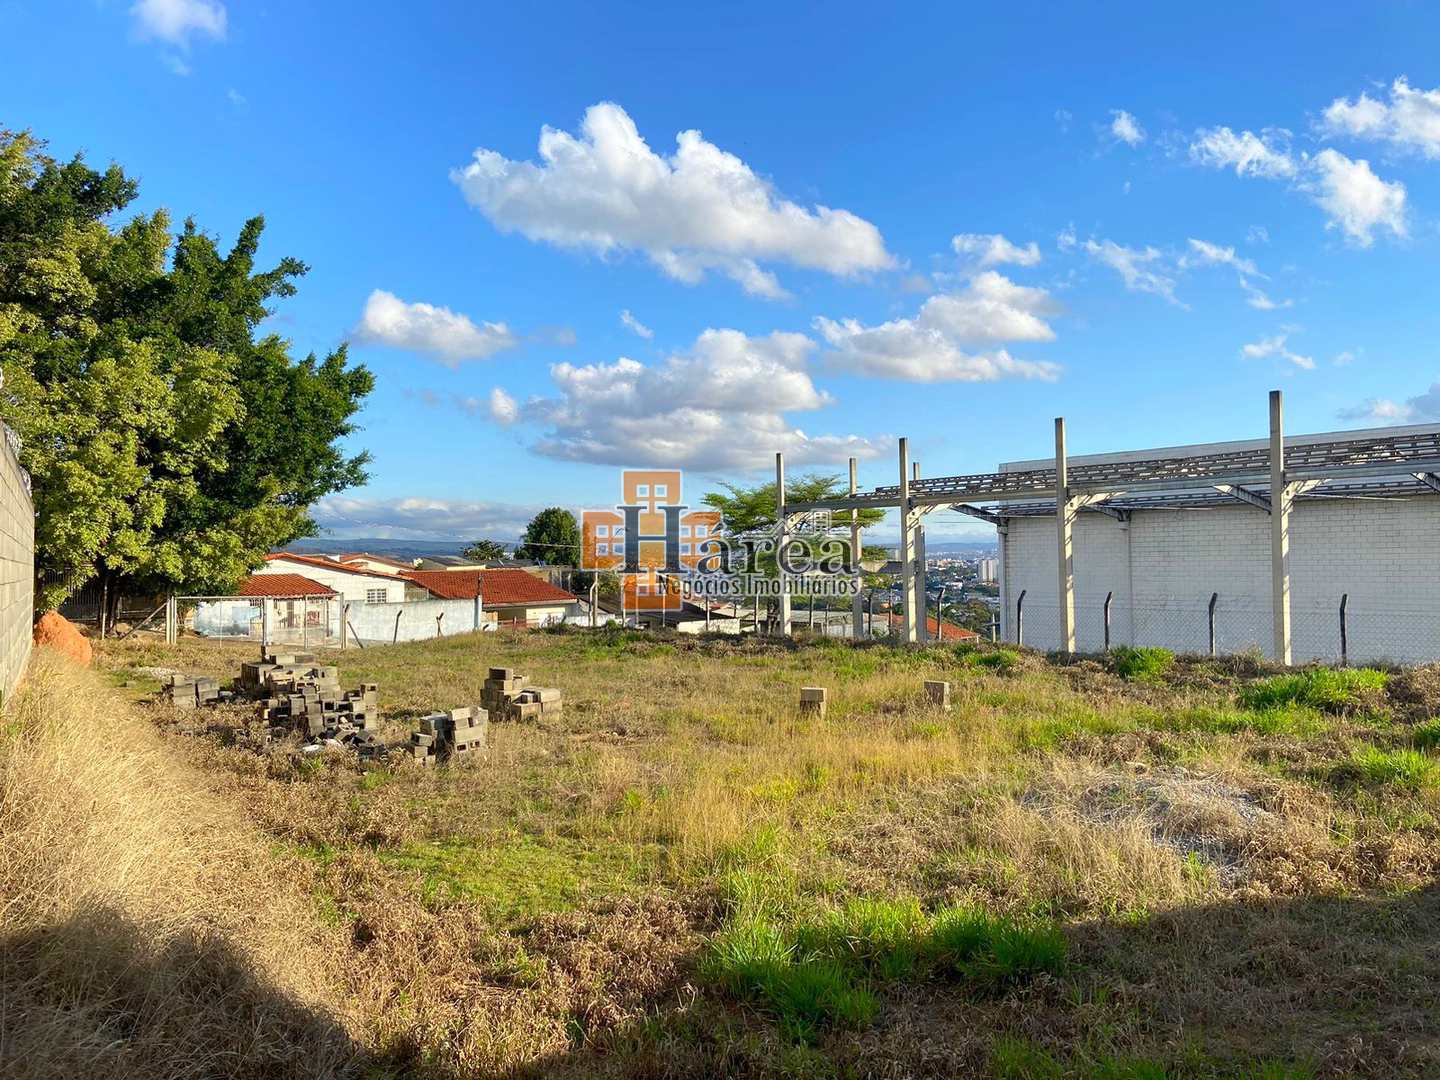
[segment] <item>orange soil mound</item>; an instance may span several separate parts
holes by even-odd
[[[84,666],[90,666],[92,659],[92,649],[89,641],[75,626],[55,611],[51,611],[42,616],[34,630],[34,640],[36,644],[48,646]]]

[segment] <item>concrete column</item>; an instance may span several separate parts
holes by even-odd
[[[928,598],[926,588],[926,572],[925,531],[922,518],[917,510],[915,517],[915,567],[912,579],[916,617],[916,636],[918,641],[923,642],[928,641]],[[921,477],[919,462],[913,462],[912,467],[912,481],[918,481]]]
[[[852,508],[851,537],[851,545],[852,557],[856,564],[856,573],[857,591],[851,602],[851,617],[852,641],[860,640],[863,633],[863,598],[858,587],[862,581],[863,573],[859,568],[861,553],[861,529],[858,523],[858,512]],[[858,492],[857,473],[857,459],[852,456],[849,460],[849,493],[853,496]]]
[[[788,538],[787,523],[785,509],[785,486],[783,453],[776,453],[776,481],[777,555]],[[782,589],[777,601],[777,634],[787,637],[791,634],[791,606],[789,594],[784,591],[782,579]],[[779,568],[777,561],[777,573],[783,578],[783,569]]]
[[[1064,417],[1057,417],[1055,421],[1056,523],[1057,522],[1059,650],[1069,656],[1076,651],[1074,596],[1073,535],[1073,505],[1068,488],[1068,467]]]
[[[1289,513],[1291,500],[1288,492],[1284,464],[1283,419],[1283,393],[1279,390],[1271,390],[1269,397],[1270,429],[1270,497],[1271,505],[1273,653],[1276,661],[1287,666],[1292,663],[1289,557]]]
[[[915,546],[913,509],[910,502],[910,471],[907,437],[898,439],[899,468],[900,546],[898,554],[901,571],[901,597],[904,606],[902,640],[914,643],[917,639],[914,597],[914,568]]]

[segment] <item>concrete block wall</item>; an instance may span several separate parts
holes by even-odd
[[[28,481],[7,438],[0,438],[0,701],[7,700],[22,676],[30,654],[34,621],[34,507],[28,488]]]
[[[348,618],[355,634],[363,643],[425,640],[437,637],[437,617],[443,615],[438,624],[439,637],[473,632],[494,619],[472,599],[448,600],[435,599],[401,603],[350,603]],[[342,605],[333,604],[337,611],[335,631],[338,635],[338,612]],[[397,613],[399,617],[397,638]]]
[[[1083,651],[1098,651],[1103,645],[1102,601],[1112,591],[1112,644],[1161,645],[1183,652],[1202,652],[1209,648],[1206,611],[1212,593],[1219,593],[1216,611],[1217,649],[1226,653],[1271,648],[1270,518],[1258,509],[1240,505],[1200,510],[1136,511],[1127,526],[1104,515],[1082,511],[1074,529],[1077,646]],[[1418,662],[1440,659],[1440,495],[1391,500],[1298,499],[1291,516],[1292,641],[1295,661],[1339,659],[1339,598],[1348,592],[1349,659]],[[1046,650],[1059,647],[1055,520],[1052,516],[1011,519],[1003,546],[1003,633],[1014,642],[1016,598],[1025,589],[1024,643]]]

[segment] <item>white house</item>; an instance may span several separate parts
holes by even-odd
[[[407,600],[407,580],[395,573],[372,569],[358,564],[347,564],[324,556],[289,553],[277,553],[266,556],[264,565],[256,571],[256,575],[273,574],[298,574],[333,590],[346,602],[353,604],[380,603],[398,603]]]

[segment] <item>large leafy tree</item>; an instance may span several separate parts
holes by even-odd
[[[114,164],[101,174],[79,159],[57,163],[27,134],[0,132],[0,367],[5,379],[0,411],[22,440],[22,463],[32,472],[36,506],[37,602],[48,607],[96,576],[119,590],[140,587],[226,592],[273,546],[316,532],[306,508],[318,497],[364,480],[365,455],[348,455],[337,445],[374,380],[363,367],[348,367],[343,348],[321,360],[292,361],[283,338],[255,335],[271,300],[291,295],[305,265],[288,258],[267,272],[253,270],[264,219],[249,220],[228,256],[188,221],[172,247],[169,218],[160,211],[113,228],[108,220],[136,198],[136,185]]]
[[[504,544],[498,541],[486,539],[478,539],[466,547],[462,553],[464,557],[479,561],[497,561],[507,559],[507,553]]]
[[[721,513],[723,530],[734,535],[774,526],[776,519],[776,488],[773,481],[752,487],[742,487],[731,484],[722,484],[723,490],[706,494],[702,503]],[[838,497],[844,493],[841,477],[833,475],[807,474],[787,481],[787,503],[811,502]],[[863,528],[879,524],[884,518],[884,510],[872,508],[832,511],[831,522],[835,528],[848,529],[853,520]],[[883,559],[884,554],[882,549],[866,549],[862,554],[868,558],[873,554]]]
[[[515,556],[557,566],[577,567],[580,563],[581,532],[574,514],[569,510],[558,507],[551,507],[541,511],[528,523],[520,546],[516,549]]]

